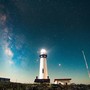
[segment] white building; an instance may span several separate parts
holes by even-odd
[[[60,84],[65,85],[70,84],[70,82],[71,78],[67,78],[65,79],[54,79],[54,83],[56,84]]]
[[[42,49],[40,52],[40,56],[39,54],[40,58],[40,64],[39,73],[39,77],[36,77],[36,78],[34,82],[40,82],[38,83],[43,82],[41,83],[48,82],[49,84],[50,80],[48,75],[47,64],[47,53],[45,49]]]

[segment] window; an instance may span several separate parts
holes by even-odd
[[[42,73],[44,73],[44,69],[42,69]]]

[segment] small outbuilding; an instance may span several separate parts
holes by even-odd
[[[70,84],[71,78],[66,78],[64,79],[54,79],[54,83],[57,84],[67,85]]]
[[[1,83],[4,82],[10,82],[10,79],[8,78],[4,78],[0,77],[0,81]]]

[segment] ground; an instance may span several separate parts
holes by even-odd
[[[28,84],[14,83],[0,83],[0,90],[90,90],[90,85],[78,84],[77,86],[76,84],[70,85],[63,85],[65,86],[61,85],[49,84]]]

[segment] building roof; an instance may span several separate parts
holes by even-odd
[[[0,80],[10,80],[10,78],[6,78],[0,77]]]

